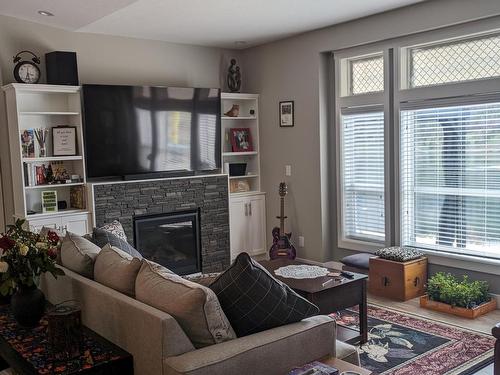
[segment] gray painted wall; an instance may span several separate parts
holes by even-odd
[[[224,75],[220,73],[226,68],[228,59],[237,52],[215,48],[187,45],[86,33],[72,32],[0,15],[0,63],[4,84],[15,81],[12,74],[12,57],[24,48],[30,50],[42,57],[42,84],[45,80],[44,53],[56,50],[77,52],[80,83],[128,84],[133,85],[167,85],[209,87],[223,87]]]
[[[327,88],[328,62],[323,53],[359,45],[380,41],[500,14],[500,2],[496,0],[442,0],[427,2],[296,36],[283,40],[245,50],[244,59],[248,91],[261,93],[260,110],[260,133],[262,188],[268,193],[267,212],[268,232],[276,223],[275,217],[279,209],[277,192],[277,186],[284,177],[284,165],[292,164],[292,176],[285,178],[289,185],[289,194],[286,205],[288,220],[287,227],[297,235],[305,236],[305,247],[297,249],[300,257],[321,261],[339,259],[350,252],[336,247],[335,196],[332,188],[331,162],[335,144],[331,137],[327,109],[328,105]],[[295,100],[295,128],[278,128],[278,102],[283,100]],[[500,277],[474,273],[473,276],[489,279],[496,293],[500,293]],[[432,271],[439,268],[432,266]]]
[[[31,50],[42,58],[42,76],[41,83],[45,82],[44,53],[56,50],[77,52],[80,83],[89,83],[143,85],[163,85],[197,87],[225,87],[225,72],[231,57],[239,57],[238,51],[170,43],[104,35],[72,32],[0,15],[0,74],[3,78],[3,84],[14,82],[12,57],[22,50]],[[10,221],[13,213],[11,194],[8,149],[5,143],[7,139],[6,120],[3,107],[5,102],[0,97],[0,152],[6,220]]]

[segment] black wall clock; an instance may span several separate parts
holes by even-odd
[[[13,71],[15,80],[20,83],[36,84],[39,80],[41,75],[40,70],[38,66],[40,63],[40,58],[30,51],[25,50],[18,53],[13,59],[13,63],[16,64]],[[22,60],[21,54],[25,54],[23,53],[32,55],[31,61],[27,60]]]

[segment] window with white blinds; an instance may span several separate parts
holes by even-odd
[[[401,111],[401,159],[400,163],[401,187],[401,235],[402,245],[441,251],[500,258],[500,100],[494,103],[456,105],[446,107],[411,109]]]
[[[385,238],[384,185],[384,115],[381,111],[368,113],[346,114],[342,116],[341,146],[342,152],[342,189],[343,211],[342,222],[344,238],[362,240],[373,242],[383,242]]]

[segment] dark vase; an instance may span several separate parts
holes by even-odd
[[[11,298],[11,309],[15,319],[21,326],[28,327],[35,327],[39,322],[45,311],[45,297],[42,291],[35,286],[30,287],[20,287],[17,291]]]
[[[0,306],[5,305],[11,304],[10,303],[11,297],[10,295],[6,296],[4,296],[0,294]]]

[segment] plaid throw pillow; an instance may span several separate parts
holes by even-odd
[[[276,280],[271,274],[256,262],[246,253],[241,253],[230,267],[215,280],[210,286],[217,296],[224,312],[229,320],[238,337],[244,336],[301,320],[319,313],[318,307],[306,300],[280,281]]]

